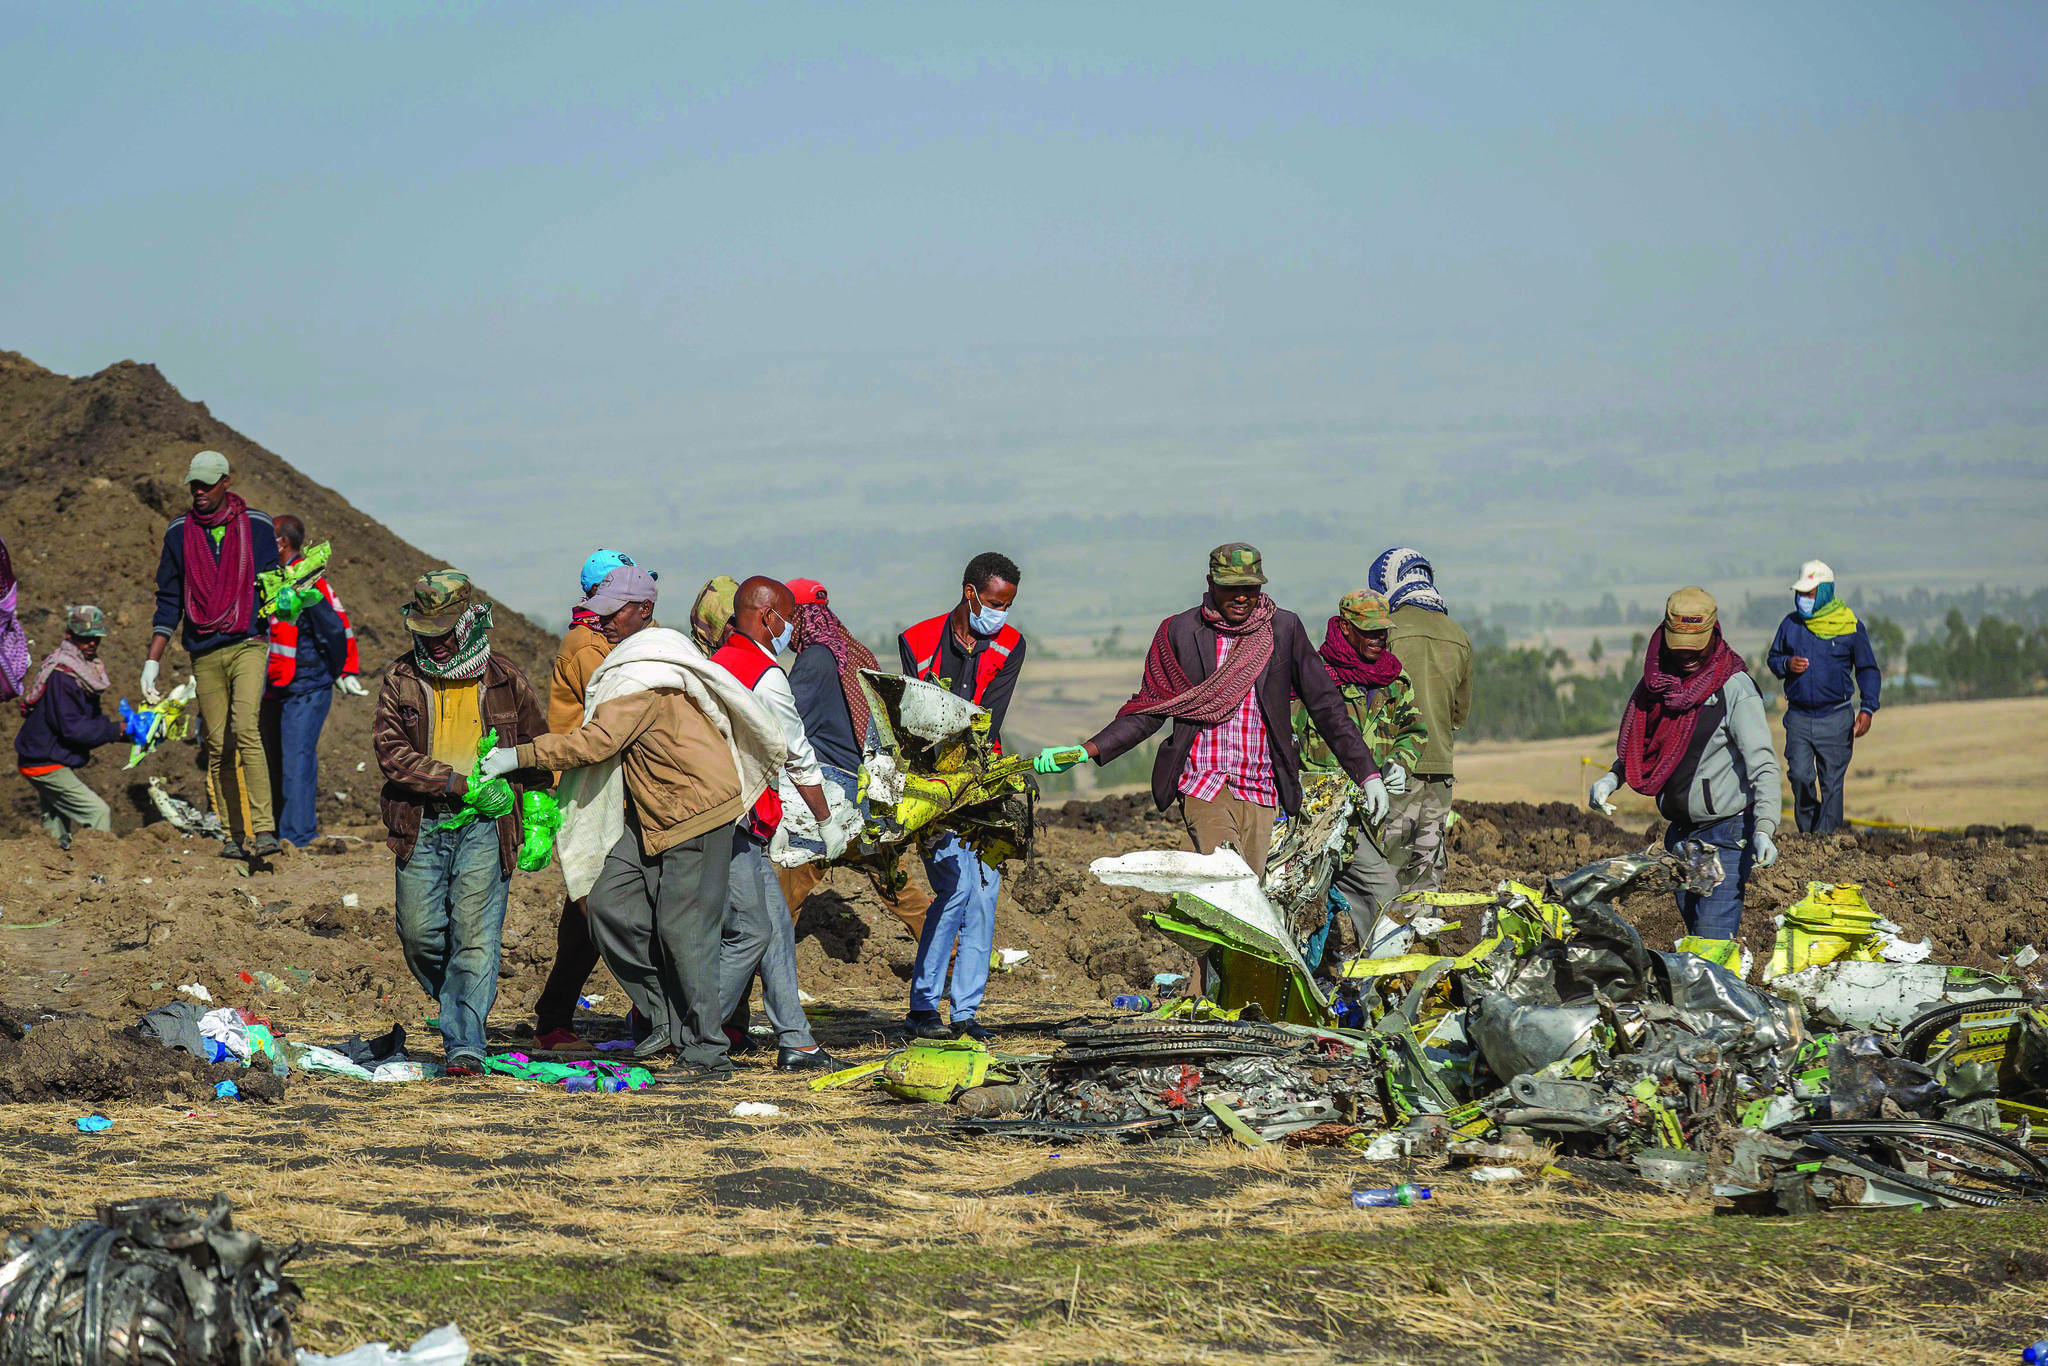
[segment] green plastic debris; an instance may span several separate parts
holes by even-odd
[[[516,865],[521,871],[536,872],[545,869],[552,858],[554,838],[563,821],[558,802],[551,792],[531,790],[522,794],[520,801],[522,842]]]
[[[462,806],[455,814],[440,821],[438,828],[446,830],[460,829],[479,819],[495,820],[513,811],[517,800],[514,790],[508,780],[502,777],[484,780],[481,774],[481,759],[498,747],[498,735],[493,727],[479,740],[477,749],[478,763],[473,767]]]
[[[970,1038],[921,1042],[905,1047],[889,1057],[876,1075],[877,1086],[902,1099],[947,1104],[961,1092],[986,1083],[996,1060],[985,1046]]]
[[[261,615],[275,615],[290,621],[301,607],[318,600],[320,595],[315,582],[332,555],[331,542],[321,542],[306,550],[301,560],[294,566],[257,574],[258,610]]]

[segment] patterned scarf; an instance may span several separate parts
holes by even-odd
[[[436,662],[426,651],[424,639],[415,639],[415,664],[426,675],[446,681],[466,681],[478,678],[483,674],[490,658],[488,634],[492,623],[489,603],[470,605],[458,619],[451,633],[458,639],[455,651],[447,660]]]
[[[230,490],[214,513],[203,515],[195,511],[187,512],[182,544],[184,568],[185,616],[193,628],[203,632],[244,633],[249,630],[254,606],[255,558],[246,501]],[[217,556],[208,530],[225,529]]]
[[[822,646],[832,654],[837,666],[842,691],[851,717],[856,744],[864,747],[871,720],[870,709],[859,678],[860,670],[876,670],[880,665],[871,649],[851,635],[830,607],[821,603],[805,603],[796,608],[794,646],[798,653],[812,645]]]
[[[11,558],[4,541],[0,539],[0,701],[19,695],[27,676],[31,660],[29,645],[25,632],[17,617],[18,585],[12,570]]]
[[[1350,684],[1370,688],[1385,688],[1401,674],[1401,663],[1390,648],[1383,647],[1378,657],[1370,665],[1361,659],[1341,629],[1342,617],[1334,616],[1329,620],[1324,641],[1319,652],[1334,678],[1341,684]]]
[[[50,676],[60,669],[70,674],[93,693],[105,693],[111,684],[106,664],[96,659],[87,659],[68,635],[63,643],[45,658],[28,688],[22,695],[21,704],[24,714],[37,703],[45,690]]]
[[[1418,550],[1406,547],[1388,549],[1374,560],[1368,571],[1367,587],[1387,597],[1391,609],[1411,604],[1435,612],[1448,614],[1448,608],[1434,584],[1432,566]]]
[[[1274,647],[1272,620],[1277,609],[1270,598],[1262,593],[1249,618],[1241,625],[1229,625],[1206,597],[1201,609],[1202,620],[1219,634],[1237,639],[1220,667],[1198,683],[1189,681],[1173,650],[1169,633],[1170,620],[1161,623],[1147,652],[1141,689],[1118,710],[1118,717],[1135,714],[1164,715],[1196,725],[1217,724],[1235,713],[1270,662]]]
[[[1616,747],[1629,787],[1646,796],[1658,796],[1691,745],[1697,724],[1699,708],[1735,675],[1745,671],[1744,661],[1723,639],[1717,623],[1702,666],[1688,677],[1666,669],[1661,630],[1653,632],[1646,652],[1642,677],[1625,709]]]

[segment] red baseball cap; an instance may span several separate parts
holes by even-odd
[[[828,601],[828,594],[824,585],[814,579],[799,578],[788,581],[787,586],[794,596],[797,605],[814,604],[825,605]]]

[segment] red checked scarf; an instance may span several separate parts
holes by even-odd
[[[186,619],[200,632],[244,633],[249,629],[254,605],[255,559],[246,500],[230,491],[213,514],[203,516],[195,511],[188,511],[182,541]],[[209,530],[225,528],[216,558]]]
[[[1717,624],[1701,669],[1687,677],[1664,668],[1662,630],[1653,633],[1646,652],[1642,678],[1630,698],[1621,725],[1617,747],[1629,787],[1644,795],[1655,797],[1661,792],[1689,748],[1698,720],[1698,709],[1736,674],[1745,671],[1744,661],[1724,640]]]
[[[1119,709],[1118,716],[1137,714],[1161,715],[1199,725],[1220,723],[1236,712],[1269,663],[1274,647],[1272,619],[1277,607],[1269,597],[1262,594],[1247,621],[1240,625],[1229,625],[1211,603],[1205,600],[1201,609],[1203,621],[1219,634],[1236,638],[1221,667],[1198,683],[1190,682],[1174,653],[1169,636],[1170,619],[1157,629],[1145,662],[1141,689]]]
[[[812,645],[822,646],[832,655],[837,665],[842,692],[849,711],[856,745],[864,747],[871,718],[870,709],[860,682],[859,671],[878,669],[878,661],[871,649],[853,637],[829,606],[821,603],[805,603],[796,608],[794,647],[798,653]]]

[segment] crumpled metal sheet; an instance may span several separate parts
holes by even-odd
[[[1915,964],[1837,961],[1777,977],[1768,984],[1771,992],[1799,1004],[1814,1024],[1840,1028],[1896,1031],[1932,1005],[1983,999],[2017,992],[2015,980],[1966,968],[1927,963]]]
[[[1252,952],[1291,964],[1306,980],[1312,973],[1302,957],[1284,913],[1262,892],[1255,874],[1234,850],[1220,849],[1207,855],[1186,851],[1146,851],[1094,860],[1089,872],[1105,885],[1133,887],[1174,896],[1177,911],[1188,919],[1233,940]]]
[[[993,866],[1029,848],[1036,791],[1028,756],[1000,756],[990,737],[990,713],[935,684],[898,674],[865,669],[860,676],[876,728],[864,755],[861,793],[867,804],[864,850],[855,857],[874,857],[881,846],[900,845],[913,838],[928,839],[941,830],[954,831]]]
[[[1601,1018],[1598,1004],[1590,1000],[1577,1004],[1520,1003],[1505,993],[1491,993],[1468,1012],[1467,1030],[1496,1076],[1511,1078],[1538,1071],[1553,1063],[1573,1059],[1593,1048],[1593,1030]]]

